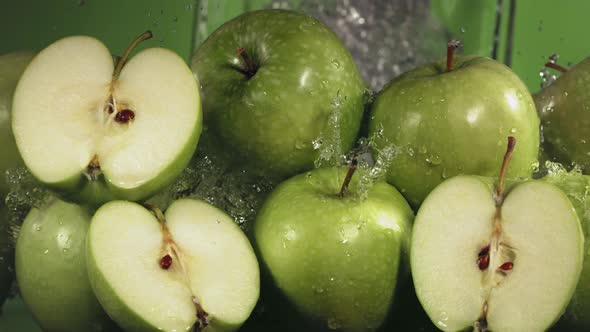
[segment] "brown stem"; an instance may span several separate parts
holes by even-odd
[[[456,49],[462,46],[462,44],[460,40],[456,39],[453,39],[447,43],[447,57],[446,68],[447,72],[450,72],[453,68],[454,53]]]
[[[245,68],[244,67],[243,73],[249,77],[251,77],[255,75],[257,70],[256,66],[254,62],[245,48],[239,47],[236,54],[241,58]]]
[[[122,56],[119,60],[117,64],[113,73],[112,79],[113,81],[117,79],[120,74],[120,73],[128,58],[131,51],[140,43],[153,37],[152,32],[148,30],[137,37],[127,48]]]
[[[508,139],[507,147],[502,164],[498,184],[496,188],[496,195],[495,199],[496,201],[496,205],[499,206],[502,204],[504,197],[505,178],[508,167],[516,144],[516,140],[513,136],[509,136]]]
[[[564,67],[554,62],[548,61],[550,62],[545,63],[545,67],[554,69],[559,71],[563,73],[567,72],[569,70]]]
[[[342,185],[340,190],[339,195],[342,199],[348,190],[349,185],[358,165],[357,157],[355,155],[352,159],[348,169],[348,171]]]

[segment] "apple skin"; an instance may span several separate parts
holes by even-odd
[[[35,54],[28,52],[16,52],[3,55],[0,55],[0,146],[2,146],[2,154],[0,158],[0,195],[3,203],[4,196],[8,193],[9,189],[5,179],[5,172],[10,169],[22,164],[22,160],[18,151],[11,128],[10,114],[12,106],[12,98],[19,79],[28,64],[33,58]]]
[[[550,167],[551,171],[542,179],[559,187],[568,197],[575,209],[581,222],[585,238],[584,247],[584,259],[582,271],[577,287],[571,300],[563,316],[557,324],[557,330],[578,331],[585,331],[590,330],[590,198],[588,190],[590,187],[590,176],[584,175],[574,172],[568,172],[560,166],[558,167]],[[548,164],[550,165],[557,166],[556,164]]]
[[[530,176],[537,161],[539,146],[539,122],[533,101],[525,85],[509,68],[491,59],[472,56],[455,57],[454,68],[451,72],[446,72],[446,60],[412,70],[390,82],[378,95],[372,108],[369,126],[369,137],[375,137],[374,155],[380,159],[380,151],[393,145],[397,150],[388,170],[387,180],[403,194],[416,210],[430,191],[445,179],[461,174],[469,174],[485,176],[497,176],[505,150],[505,140],[508,135],[514,136],[518,142],[507,176],[509,178]]]
[[[534,98],[543,129],[544,142],[543,149],[551,161],[559,162],[569,167],[580,165],[585,174],[590,173],[590,123],[590,92],[587,88],[590,84],[590,58],[586,58],[560,77],[553,83],[536,94]]]
[[[26,217],[18,238],[16,248],[16,274],[21,296],[44,331],[66,332],[71,331],[119,331],[118,327],[110,320],[100,305],[91,288],[86,267],[85,249],[86,236],[90,223],[91,215],[88,210],[77,205],[57,199],[40,209],[33,208]]]
[[[413,213],[406,201],[395,188],[384,182],[376,183],[366,194],[366,200],[359,197],[359,178],[367,175],[365,170],[360,170],[354,175],[347,194],[341,199],[338,194],[347,170],[343,168],[318,169],[298,175],[280,184],[265,202],[257,217],[253,231],[258,253],[275,285],[288,300],[291,305],[309,321],[315,321],[318,330],[373,331],[383,324],[391,308],[398,282],[403,282],[409,276],[409,243]]]
[[[347,151],[354,145],[360,127],[366,86],[349,52],[333,32],[317,20],[301,13],[282,10],[262,10],[244,14],[226,23],[209,37],[193,55],[191,67],[200,81],[205,124],[215,136],[220,145],[242,164],[247,163],[252,170],[270,176],[285,178],[313,168],[318,152],[311,143],[322,135],[325,145],[337,140],[336,150]],[[237,69],[244,65],[236,52],[240,48],[244,48],[250,57],[259,67],[255,75],[249,79]]]

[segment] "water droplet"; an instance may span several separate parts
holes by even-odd
[[[517,132],[517,129],[515,128],[511,128],[510,131],[511,134],[513,134]]]
[[[430,156],[426,158],[426,162],[433,165],[440,165],[442,161],[440,157],[441,156],[435,155],[430,155]]]
[[[312,146],[314,150],[319,150],[322,145],[322,140],[318,138],[318,139],[312,141]]]
[[[421,154],[425,154],[427,153],[427,149],[425,145],[423,145],[419,147],[418,152]]]
[[[332,317],[328,319],[328,325],[329,329],[335,330],[341,328],[341,324],[338,319]]]
[[[46,254],[50,252],[48,251],[50,250],[46,249],[44,250],[44,254]]]
[[[460,30],[461,33],[465,33],[466,31],[467,30],[463,27],[461,27]]]
[[[295,146],[295,147],[297,150],[301,150],[301,149],[305,148],[306,145],[305,142],[301,141],[296,141]]]
[[[415,153],[413,149],[414,148],[408,147],[407,150],[408,155],[410,156],[414,156],[414,152]]]
[[[341,242],[341,243],[346,244],[348,243],[348,239],[343,239]]]
[[[586,144],[587,142],[585,139],[581,139],[580,142],[582,144]]]
[[[336,68],[340,68],[340,65],[339,60],[338,62],[335,58],[334,60],[333,58],[332,63],[335,67]]]

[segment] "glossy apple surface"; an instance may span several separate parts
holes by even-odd
[[[39,209],[33,208],[28,214],[22,226],[16,245],[16,275],[21,295],[34,317],[44,331],[54,332],[105,331],[119,331],[102,309],[91,288],[86,266],[85,247],[86,237],[90,224],[91,215],[87,210],[77,205],[56,200]]]
[[[295,176],[279,185],[264,204],[257,217],[254,227],[255,242],[261,257],[275,285],[293,307],[310,321],[315,321],[321,330],[362,331],[374,331],[382,325],[393,303],[396,285],[407,277],[407,258],[413,213],[408,204],[394,187],[384,182],[377,183],[367,191],[366,182],[360,179],[367,175],[362,169],[354,175],[348,192],[341,198],[338,194],[347,172],[345,168],[318,169]]]
[[[335,34],[319,21],[301,13],[282,10],[263,10],[244,14],[226,23],[212,34],[193,55],[191,67],[199,79],[203,101],[204,120],[210,132],[216,135],[218,144],[235,156],[240,162],[249,164],[253,170],[280,177],[287,177],[312,168],[320,150],[313,149],[323,144],[335,150],[334,155],[351,148],[355,142],[362,118],[365,85],[349,52]],[[250,70],[243,57],[237,54],[239,48],[243,48],[252,65]]]
[[[543,129],[544,142],[542,147],[550,160],[562,163],[569,168],[575,164],[581,167],[586,174],[590,173],[590,92],[588,88],[590,84],[590,58],[587,58],[562,75],[557,80],[534,96],[535,101]]]
[[[496,177],[505,149],[505,137],[511,135],[519,140],[507,177],[530,176],[537,159],[539,144],[539,122],[533,101],[525,85],[509,68],[490,59],[479,57],[456,57],[453,71],[447,72],[443,61],[415,69],[390,82],[378,95],[373,106],[369,126],[369,136],[375,138],[374,154],[376,158],[391,159],[387,178],[408,200],[413,207],[417,208],[431,190],[445,179],[460,174],[470,174]]]

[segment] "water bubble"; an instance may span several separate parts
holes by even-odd
[[[340,329],[341,328],[341,324],[339,320],[335,318],[332,317],[328,319],[328,328],[332,330]]]
[[[433,165],[440,165],[442,161],[439,155],[433,154],[435,155],[430,155],[430,156],[426,158],[426,162]]]

